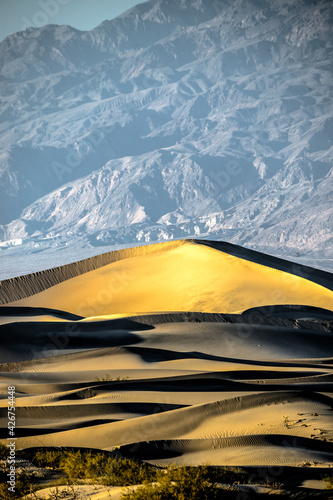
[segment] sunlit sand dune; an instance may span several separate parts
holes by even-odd
[[[305,478],[307,467],[317,467],[324,471],[333,465],[333,308],[332,275],[227,244],[201,241],[178,241],[108,254],[60,268],[1,282],[0,333],[0,388],[5,395],[9,385],[16,386],[17,448],[50,447],[69,447],[102,449],[162,466],[171,463],[253,466],[303,466]],[[1,440],[6,441],[7,400],[0,400]]]
[[[254,307],[276,304],[298,304],[315,306],[333,310],[333,292],[315,282],[296,275],[264,264],[245,259],[222,251],[218,248],[186,240],[173,245],[168,242],[163,250],[163,244],[153,245],[148,254],[144,246],[126,254],[121,254],[121,259],[93,270],[65,280],[38,293],[27,291],[30,296],[10,304],[17,306],[44,307],[66,311],[86,317],[119,314],[172,311],[191,311],[236,313]],[[48,277],[41,274],[41,280]]]

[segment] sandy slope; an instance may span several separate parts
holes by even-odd
[[[181,245],[177,241],[173,247],[169,242],[163,252],[163,245],[156,245],[156,253],[152,248],[149,254],[142,252],[142,247],[119,260],[59,283],[43,291],[17,301],[10,305],[37,307],[48,307],[86,316],[90,316],[125,313],[135,313],[173,311],[193,311],[235,313],[254,307],[276,304],[301,304],[333,309],[333,292],[313,281],[285,271],[226,253],[211,246],[198,244],[191,241],[184,241]]]
[[[160,465],[170,462],[198,464],[204,462],[220,465],[299,466],[304,463],[323,468],[330,466],[333,460],[333,339],[331,275],[314,271],[306,278],[286,261],[273,262],[252,253],[239,255],[238,248],[228,249],[236,255],[196,242],[186,242],[140,253],[140,249],[129,256],[57,283],[34,294],[32,290],[23,298],[3,307],[0,329],[0,386],[4,394],[11,383],[17,387],[17,448],[44,446],[66,446],[99,448],[141,458]],[[6,439],[6,398],[0,400],[1,439]],[[113,317],[123,312],[128,313],[126,318]],[[123,276],[117,286],[114,276]]]

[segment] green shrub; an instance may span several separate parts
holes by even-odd
[[[13,498],[13,494],[12,493],[8,491],[8,487],[7,483],[3,482],[5,483],[0,484],[0,499],[3,500],[8,500]]]
[[[155,469],[147,464],[138,462],[127,458],[117,459],[113,459],[109,458],[104,465],[102,469],[103,473],[102,483],[108,486],[123,486],[139,484],[143,483],[145,481],[152,481],[156,480],[156,473]]]
[[[156,477],[156,473],[154,468],[148,464],[125,458],[112,458],[109,453],[105,452],[73,450],[54,450],[53,449],[40,449],[34,454],[33,459],[34,463],[41,467],[50,467],[63,471],[66,477],[63,477],[63,481],[67,484],[77,484],[78,482],[87,481],[95,483],[101,482],[103,484],[111,486],[125,486],[135,484],[140,484],[145,481],[154,481]]]
[[[38,467],[50,467],[54,470],[60,468],[60,464],[62,459],[64,455],[64,451],[42,449],[36,452],[33,458],[33,462],[37,463]]]
[[[50,467],[54,470],[62,471],[63,476],[57,478],[57,484],[75,485],[79,483],[101,483],[107,486],[121,486],[144,485],[134,491],[125,493],[123,498],[130,500],[186,500],[213,500],[234,498],[237,492],[224,490],[218,487],[216,483],[227,483],[242,482],[246,481],[246,475],[242,470],[235,468],[226,468],[206,466],[190,467],[183,466],[179,467],[172,466],[167,469],[158,471],[152,466],[146,463],[126,458],[112,458],[108,452],[93,450],[88,451],[71,449],[52,449],[43,448],[36,450],[26,450],[26,454],[40,467]],[[20,480],[17,484],[17,498],[30,491],[30,482],[27,477]],[[7,485],[1,487],[0,494],[0,500],[9,500]]]
[[[11,500],[22,497],[27,494],[31,492],[32,487],[31,486],[31,475],[24,470],[23,470],[16,476],[15,487],[15,493],[8,491],[8,486],[7,482],[3,482],[0,486],[0,500]]]
[[[326,485],[326,489],[333,489],[333,476],[327,476],[323,478],[325,479],[324,480]]]
[[[123,499],[130,500],[189,500],[218,500],[226,497],[226,492],[216,486],[217,485],[209,480],[209,468],[205,466],[193,467],[183,467],[171,467],[168,471],[158,473],[157,478],[157,482],[152,484],[147,484],[133,491],[128,491],[123,494]]]
[[[69,484],[75,484],[81,479],[85,478],[86,474],[86,462],[80,451],[75,452],[73,451],[68,451],[63,454],[60,463],[60,467],[65,473],[69,480]]]
[[[109,374],[106,374],[105,376],[101,378],[97,377],[95,377],[95,381],[98,382],[106,382],[106,381],[108,382],[113,380],[113,378],[111,378]]]
[[[102,382],[119,381],[124,381],[128,380],[129,377],[122,377],[118,376],[114,378],[110,377],[109,373],[108,375],[107,373],[103,378],[95,377],[95,381],[98,382]]]
[[[93,453],[89,451],[83,454],[82,459],[84,464],[85,474],[85,479],[89,480],[89,481],[94,483],[98,482],[98,480],[103,474],[103,470],[108,459],[104,454],[100,453]]]

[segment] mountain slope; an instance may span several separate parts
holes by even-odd
[[[106,21],[90,32],[81,32],[67,26],[48,26],[11,35],[0,46],[0,90],[2,98],[0,117],[0,177],[1,181],[0,234],[3,250],[12,239],[42,251],[83,241],[85,246],[115,245],[201,235],[230,241],[287,256],[301,252],[304,260],[316,257],[332,259],[332,177],[333,173],[332,34],[333,9],[330,1],[263,1],[153,0],[140,5],[111,21]]]

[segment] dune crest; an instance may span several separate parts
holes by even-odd
[[[294,266],[284,266],[270,267],[265,259],[253,259],[253,252],[244,250],[242,257],[232,254],[235,247],[231,246],[231,254],[221,250],[219,243],[209,245],[191,240],[183,240],[175,242],[142,247],[114,252],[85,261],[42,273],[24,277],[24,291],[20,277],[1,284],[8,295],[8,304],[18,307],[47,307],[64,311],[86,317],[92,317],[116,314],[157,313],[172,311],[188,311],[218,313],[238,313],[254,307],[282,304],[299,304],[333,310],[333,292],[324,286],[311,280],[311,274],[306,278],[296,275]],[[26,296],[13,302],[12,298],[22,296]],[[40,284],[35,288],[36,279]],[[30,292],[25,290],[30,287]]]

